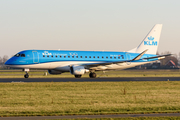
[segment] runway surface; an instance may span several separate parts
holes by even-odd
[[[169,117],[173,116],[175,117],[180,116],[180,113],[162,113],[158,114],[125,114],[109,115],[79,115],[63,116],[40,116],[24,117],[0,117],[0,120],[2,119],[3,120],[40,120],[44,119],[42,120],[47,119],[71,119],[86,118],[92,119],[95,118],[118,118],[133,117]]]
[[[0,78],[0,82],[121,82],[128,81],[126,82],[131,81],[180,81],[180,77],[125,77],[123,78]]]

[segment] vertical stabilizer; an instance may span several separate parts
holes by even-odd
[[[131,52],[140,53],[145,50],[149,50],[145,53],[148,54],[156,54],[158,48],[160,36],[162,27],[162,24],[156,24],[144,39],[138,47],[127,52]]]

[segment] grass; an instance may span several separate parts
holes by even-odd
[[[131,117],[127,118],[103,118],[89,119],[70,119],[73,120],[179,120],[180,118],[180,117]],[[69,119],[62,119],[65,120],[71,120]]]
[[[97,73],[97,77],[180,77],[180,70],[123,70],[119,71],[109,71],[105,72],[105,74],[101,71],[95,72]],[[49,74],[46,76],[43,74],[48,71],[31,71],[29,72],[30,78],[62,78],[68,77],[70,78],[74,78],[74,76],[67,72],[68,73],[63,73],[59,75],[51,75]],[[10,70],[3,71],[5,70],[0,70],[0,78],[23,78],[25,73],[19,70]],[[86,78],[89,77],[89,73],[87,73],[82,76],[82,77]]]
[[[76,115],[113,114],[120,114],[143,113],[168,113],[166,112],[175,113],[180,112],[180,82],[176,81],[165,81],[163,82],[63,82],[57,83],[53,82],[47,83],[0,83],[0,116],[33,116],[72,115]]]

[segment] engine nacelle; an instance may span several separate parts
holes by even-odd
[[[51,74],[55,75],[63,73],[61,72],[63,71],[53,70],[48,70],[48,73]]]
[[[74,65],[70,67],[70,73],[74,75],[82,75],[86,73],[87,72],[88,72],[90,71],[86,69],[82,66]]]

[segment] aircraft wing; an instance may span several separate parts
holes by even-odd
[[[106,62],[96,63],[84,64],[82,65],[86,67],[84,68],[98,67],[96,66],[108,65],[122,63],[135,61],[140,60],[155,59],[155,58],[162,59],[166,57],[164,56],[169,56],[173,54],[160,55],[152,57],[142,58],[141,57],[148,51],[146,50],[144,51],[134,58],[130,60],[117,61],[113,62]]]

